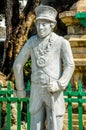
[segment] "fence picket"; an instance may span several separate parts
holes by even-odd
[[[17,103],[17,130],[21,130],[21,102],[20,99]]]
[[[68,122],[68,126],[69,130],[72,130],[72,108],[71,95],[72,90],[71,87],[72,87],[70,83],[68,86],[68,120],[69,118]]]
[[[0,130],[1,128],[2,123],[1,125],[2,118],[2,102],[0,100]]]
[[[14,97],[10,96],[13,94],[13,89],[12,91],[11,87],[9,82],[8,85],[7,90],[2,90],[1,84],[0,87],[0,130],[2,126],[2,103],[5,102],[7,103],[7,123],[6,130],[11,130],[11,103],[17,103],[17,127],[16,125],[17,129],[16,127],[17,130],[21,130],[21,121],[22,109],[21,105],[22,107],[23,102],[25,102],[27,110],[26,113],[26,114],[27,130],[30,130],[30,119],[29,104],[29,98],[25,97],[27,98],[22,98]],[[86,103],[86,98],[84,98],[86,95],[86,91],[83,91],[82,89],[82,85],[79,81],[78,88],[77,92],[72,90],[72,86],[73,85],[69,84],[67,89],[64,93],[65,99],[65,101],[68,105],[68,130],[73,130],[73,125],[72,112],[73,112],[72,108],[73,110],[72,105],[73,103],[77,103],[78,105],[78,113],[77,111],[78,117],[78,122],[79,130],[83,130],[83,115],[82,117],[83,113],[83,103]],[[30,88],[30,84],[28,81],[28,91]]]
[[[83,112],[82,101],[82,84],[80,82],[78,85],[78,91],[79,95],[78,96],[79,100],[78,107],[78,113],[79,125],[79,130],[83,130],[83,121],[82,116]]]
[[[27,102],[27,130],[30,130],[30,118],[29,105],[29,99]]]

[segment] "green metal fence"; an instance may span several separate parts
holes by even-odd
[[[0,84],[0,130],[2,130],[2,103],[5,102],[7,103],[6,111],[7,113],[6,120],[7,124],[6,122],[7,126],[6,124],[6,130],[11,130],[11,103],[17,103],[17,125],[15,130],[22,130],[21,127],[21,104],[25,102],[26,104],[27,109],[26,114],[27,130],[30,130],[30,120],[29,105],[29,98],[22,98],[22,99],[15,97],[10,96],[13,94],[13,90],[12,90],[9,82],[7,89],[8,90],[2,90],[2,86]],[[78,116],[79,124],[78,122],[79,128],[79,130],[83,130],[83,121],[82,117],[83,109],[83,103],[86,103],[86,98],[83,98],[86,96],[86,92],[84,91],[82,91],[82,84],[80,83],[79,82],[78,89],[77,91],[73,91],[72,88],[71,84],[68,85],[68,89],[64,92],[65,98],[65,102],[68,103],[68,130],[73,130],[72,117],[72,103],[78,103]],[[30,87],[30,84],[27,85],[29,85],[28,88]]]
[[[68,104],[68,130],[73,130],[73,126],[72,115],[72,104],[74,103],[78,103],[78,114],[77,112],[78,116],[78,122],[79,130],[83,130],[83,116],[82,118],[83,112],[83,103],[86,103],[86,99],[85,95],[86,97],[86,92],[84,91],[82,91],[82,85],[80,81],[78,85],[78,90],[77,91],[73,91],[72,88],[71,84],[68,85],[68,87],[67,91],[64,92],[64,95],[68,97],[65,98],[65,102],[69,103]]]
[[[8,90],[1,90],[2,86],[0,84],[0,130],[2,130],[2,103],[5,102],[7,103],[6,113],[7,112],[6,118],[6,122],[7,126],[6,124],[6,130],[11,130],[11,103],[17,103],[17,109],[16,107],[17,111],[17,125],[15,126],[17,126],[15,130],[22,130],[21,127],[21,115],[22,109],[21,111],[22,107],[21,109],[22,103],[26,103],[27,111],[26,110],[27,125],[27,130],[31,129],[30,128],[30,120],[29,105],[29,98],[20,98],[10,96],[13,94],[13,89],[12,91],[11,86],[9,82],[7,89]]]

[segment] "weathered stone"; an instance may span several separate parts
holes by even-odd
[[[75,14],[78,12],[86,12],[86,0],[79,0],[78,2],[74,3],[72,7],[71,6],[70,11],[66,11],[59,14],[59,17],[62,21],[67,27],[67,34],[69,34],[64,37],[68,40],[69,40],[70,44],[72,48],[73,54],[74,59],[76,68],[75,69],[73,76],[71,80],[72,80],[72,82],[77,84],[79,80],[83,83],[83,90],[86,90],[86,73],[85,75],[86,71],[86,34],[85,36],[86,32],[86,28],[83,27],[77,19],[76,21]],[[79,129],[78,120],[79,120],[78,117],[78,104],[74,103],[76,104],[72,104],[72,117],[73,123],[72,127],[73,125],[73,130],[77,130]],[[86,105],[84,102],[83,107],[83,115],[82,113],[83,119],[83,129],[86,130]],[[66,108],[66,113],[64,117],[64,126],[63,130],[68,130],[68,119],[67,106]]]
[[[63,130],[68,130],[68,123],[66,125],[66,122],[64,120],[63,126]],[[66,121],[68,122],[68,120]]]
[[[86,0],[79,0],[78,2],[74,3],[70,9],[71,11],[82,12],[86,12]]]
[[[81,45],[82,46],[82,43],[81,44],[79,44],[79,42],[82,42],[83,41],[83,42],[86,42],[86,35],[67,35],[64,37],[67,38],[70,42],[74,42],[75,41],[77,43],[77,45]],[[78,43],[77,42],[78,42]],[[75,43],[74,43],[75,44]],[[84,45],[84,44],[83,44]]]
[[[79,20],[75,18],[75,16],[76,12],[74,11],[65,11],[61,13],[60,12],[59,17],[66,26],[73,25],[80,24]]]
[[[85,120],[86,122],[86,114],[83,114],[83,120]]]
[[[86,66],[86,35],[68,35],[64,37],[67,38],[69,41],[71,45],[73,53],[74,59],[76,66]]]
[[[84,34],[85,36],[86,32],[86,28],[82,27],[84,26],[78,25],[71,25],[73,26],[68,26],[67,28],[67,32],[68,34],[77,35],[81,34],[82,36]]]
[[[86,66],[86,59],[82,59],[84,58],[80,59],[76,59],[74,60],[77,67],[78,66]]]
[[[73,128],[73,130],[79,130],[79,126],[78,125],[74,125]]]
[[[72,84],[73,82],[75,86],[77,86],[75,84],[78,83],[79,79],[83,84],[83,89],[86,89],[86,84],[85,86],[86,82],[85,83],[86,77],[85,75],[86,71],[86,35],[66,35],[65,38],[69,40],[73,53],[74,60],[75,62],[75,67],[76,65],[75,70],[73,76],[71,80],[72,80]]]
[[[76,18],[75,17],[76,13],[79,12],[86,12],[86,0],[79,0],[78,2],[74,3],[70,9],[70,11],[65,11],[59,14],[59,17],[66,26],[73,25],[77,25],[77,24],[81,25],[83,23]],[[83,35],[82,30],[78,32],[78,34],[82,33]],[[74,28],[72,31],[74,35]],[[75,34],[77,34],[76,32]]]
[[[83,104],[83,110],[86,115],[86,104],[84,102]],[[85,96],[84,98],[86,98]],[[85,119],[86,119],[86,118],[85,117]]]

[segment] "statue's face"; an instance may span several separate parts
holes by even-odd
[[[52,30],[51,23],[49,21],[45,20],[37,20],[36,23],[37,33],[40,38],[44,38],[50,34]]]

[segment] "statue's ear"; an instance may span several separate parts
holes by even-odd
[[[51,25],[51,27],[53,30],[56,25],[56,22],[52,22]]]

